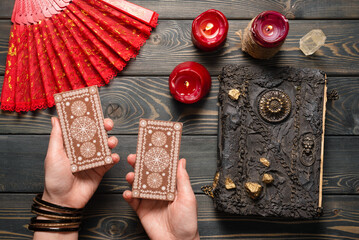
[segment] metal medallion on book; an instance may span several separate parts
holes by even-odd
[[[291,101],[289,97],[286,93],[281,90],[276,89],[274,90],[270,90],[266,91],[260,96],[258,104],[258,110],[261,117],[268,122],[275,123],[281,122],[282,121],[286,118],[287,118],[291,111]]]

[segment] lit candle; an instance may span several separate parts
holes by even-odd
[[[205,96],[209,92],[211,85],[211,78],[209,73],[207,69],[202,65],[198,63],[194,62],[185,62],[176,66],[172,72],[169,77],[169,88],[172,95],[175,99],[181,102],[189,104],[194,103],[198,101]]]
[[[205,51],[210,51],[218,49],[225,41],[227,36],[228,30],[228,21],[224,15],[224,14],[219,11],[214,9],[209,10],[201,14],[193,21],[192,26],[192,41],[194,45],[201,49]]]
[[[281,14],[277,12],[273,11],[266,11],[261,13],[252,20],[247,27],[244,32],[242,40],[242,50],[246,52],[255,58],[262,59],[267,59],[273,56],[277,53],[284,42],[287,36],[289,29],[289,24],[287,19]]]

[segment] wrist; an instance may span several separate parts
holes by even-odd
[[[174,234],[169,234],[172,236],[168,236],[165,238],[163,239],[179,240],[199,240],[200,238],[198,230],[197,231],[194,235],[190,236],[185,236],[187,237],[181,236],[181,237],[173,235]]]
[[[33,204],[31,208],[31,212],[37,215],[31,219],[28,229],[35,232],[36,239],[50,239],[45,236],[51,236],[51,239],[69,239],[69,236],[73,237],[78,235],[77,233],[80,229],[81,222],[83,217],[83,209],[74,208],[62,206],[47,201],[43,199],[41,194],[38,194],[33,200]],[[45,199],[47,198],[45,193]]]
[[[45,189],[42,196],[42,200],[58,205],[65,207],[74,208],[81,208],[85,207],[81,205],[76,203],[76,201],[72,201],[72,199],[66,196],[63,196],[59,197],[49,193],[46,189]]]
[[[42,240],[42,239],[46,240],[50,239],[55,240],[65,240],[74,239],[78,239],[78,232],[35,232],[34,235],[34,240]]]

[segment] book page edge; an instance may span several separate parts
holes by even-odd
[[[326,107],[327,101],[327,76],[325,73],[324,95],[323,102],[323,120],[322,133],[321,152],[321,159],[320,172],[319,191],[319,196],[318,207],[321,208],[322,206],[322,201],[323,183],[323,174],[324,156],[324,144],[325,126]]]

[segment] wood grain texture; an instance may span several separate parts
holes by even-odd
[[[115,123],[115,127],[111,134],[137,134],[138,130],[138,123],[140,118],[146,118],[162,120],[179,121],[184,123],[184,129],[183,134],[188,135],[217,135],[218,116],[217,97],[219,85],[217,78],[212,77],[212,88],[208,96],[204,99],[197,103],[189,105],[183,104],[174,100],[170,94],[168,87],[168,77],[117,77],[109,86],[100,88],[100,95],[105,116],[113,119]],[[327,104],[326,135],[359,135],[359,77],[329,77],[328,82],[328,93],[334,89],[338,91],[339,95],[339,99],[335,101],[329,100]],[[44,110],[22,114],[4,112],[0,112],[0,134],[49,134],[51,131],[51,123],[50,118],[56,114],[56,108]],[[2,85],[3,77],[0,77],[0,89]]]
[[[280,12],[290,19],[351,19],[359,17],[359,3],[356,1],[334,0],[310,1],[312,0],[263,0],[257,1],[235,0],[204,0],[200,1],[196,0],[163,0],[159,1],[153,0],[132,0],[132,2],[155,11],[159,13],[160,19],[193,19],[201,13],[211,8],[220,10],[225,14],[228,19],[248,19],[252,18],[263,11],[270,10],[274,10]],[[0,18],[11,18],[14,0],[1,0],[0,7]]]
[[[357,239],[359,232],[359,196],[324,196],[324,214],[319,220],[299,221],[290,221],[284,220],[234,216],[217,212],[213,207],[212,200],[206,196],[202,195],[197,195],[198,209],[198,222],[201,239],[322,239]],[[85,212],[85,216],[80,233],[80,239],[148,239],[146,234],[138,218],[133,211],[123,199],[121,194],[96,194],[89,203]],[[31,204],[34,194],[0,194],[0,200],[1,204],[0,209],[0,239],[32,239],[32,232],[28,231],[26,227],[32,215],[30,211]]]
[[[39,192],[43,190],[43,178],[44,174],[43,167],[43,162],[46,154],[49,136],[19,135],[0,136],[0,157],[2,166],[0,169],[0,192]],[[324,168],[324,194],[359,194],[359,137],[334,137],[330,136],[325,139]],[[212,184],[214,174],[216,170],[217,156],[217,136],[184,136],[182,139],[180,157],[187,158],[187,169],[190,176],[193,189],[197,193],[202,193],[201,186]],[[133,135],[116,135],[119,139],[119,143],[113,152],[119,153],[121,159],[120,163],[111,169],[105,176],[99,187],[98,191],[105,193],[113,193],[122,192],[130,187],[124,178],[129,171],[133,171],[126,161],[128,154],[136,152],[137,136]],[[36,144],[28,144],[31,142],[36,142]],[[21,175],[21,181],[18,180]]]
[[[121,154],[121,162],[108,172],[88,207],[80,239],[148,239],[137,217],[124,201],[120,193],[129,188],[124,175],[132,170],[126,162],[127,154],[135,152],[136,146],[138,121],[141,117],[185,122],[185,126],[181,154],[188,161],[187,168],[198,200],[200,233],[203,239],[358,239],[359,233],[359,136],[359,118],[359,20],[359,1],[333,0],[314,1],[310,0],[261,0],[257,1],[235,0],[129,0],[135,3],[156,11],[160,14],[160,23],[138,55],[109,87],[100,88],[105,115],[114,119],[116,127],[111,133],[121,134],[119,146],[114,151]],[[328,91],[335,89],[339,92],[339,100],[328,102],[326,129],[324,172],[324,215],[320,220],[308,221],[287,221],[229,216],[215,211],[211,200],[201,192],[200,187],[212,183],[217,159],[217,104],[218,83],[216,77],[224,65],[229,63],[236,64],[240,63],[273,66],[289,66],[318,68],[327,72],[329,77]],[[30,207],[34,193],[43,191],[43,161],[47,148],[51,116],[56,115],[56,109],[20,114],[0,112],[0,239],[32,239],[32,233],[25,229],[31,216]],[[290,19],[290,32],[281,52],[270,61],[255,61],[239,50],[240,41],[235,32],[245,27],[250,19],[262,11],[271,9],[283,13]],[[196,61],[202,63],[210,70],[214,83],[211,91],[207,98],[197,104],[183,105],[173,100],[169,94],[167,83],[168,76],[174,67],[184,61]],[[193,18],[210,7],[221,11],[230,19],[230,29],[227,41],[223,49],[210,53],[199,52],[190,41],[190,28]],[[0,76],[4,75],[11,15],[14,0],[0,0]],[[300,38],[313,28],[321,28],[328,37],[325,45],[313,56],[305,57],[298,48]],[[4,78],[0,78],[1,87]]]
[[[138,75],[145,76],[158,76],[163,75],[168,76],[176,65],[185,61],[195,61],[200,63],[207,67],[211,75],[215,76],[219,74],[223,66],[227,64],[245,64],[273,66],[283,66],[308,67],[317,68],[324,71],[330,76],[335,76],[359,75],[359,55],[359,47],[358,43],[359,35],[359,20],[330,20],[326,21],[314,20],[298,20],[290,21],[290,29],[288,37],[280,52],[272,60],[255,60],[245,54],[240,49],[240,39],[235,33],[240,29],[244,29],[248,25],[248,20],[233,20],[229,21],[229,31],[227,40],[223,48],[210,53],[200,51],[194,47],[191,41],[191,20],[162,20],[152,34],[146,45],[142,47],[140,53],[136,59],[130,61],[125,70],[121,72],[120,76],[129,75],[134,76]],[[312,56],[306,57],[299,49],[299,39],[313,28],[320,28],[328,36],[325,45]],[[0,34],[0,42],[5,43],[8,41],[10,21],[0,21],[0,29],[4,29]],[[4,75],[4,70],[7,48],[2,44],[0,50],[0,75]]]

